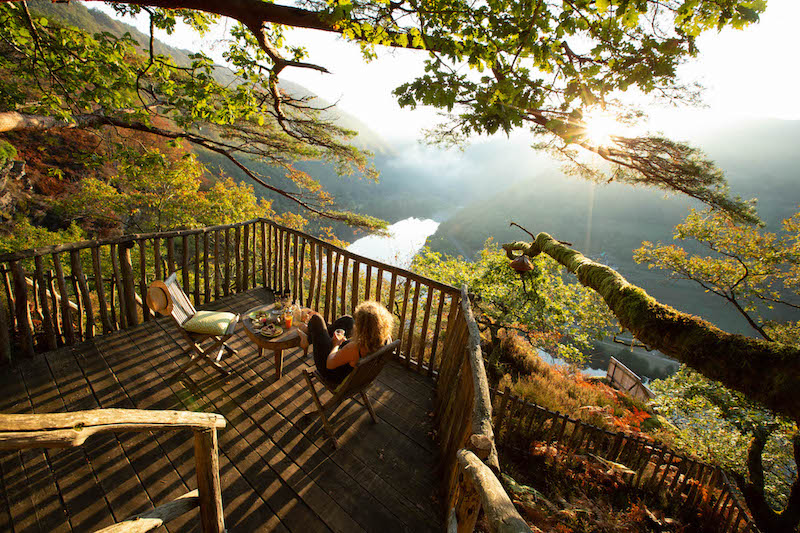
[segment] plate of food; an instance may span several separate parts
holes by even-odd
[[[274,338],[279,336],[283,334],[283,330],[281,327],[274,324],[270,324],[260,329],[260,333],[261,335],[268,338]]]
[[[252,321],[260,320],[262,318],[266,317],[268,313],[258,310],[260,311],[256,311],[249,313],[248,318]]]

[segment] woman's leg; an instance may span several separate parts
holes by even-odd
[[[317,370],[325,377],[327,369],[327,358],[333,347],[332,339],[324,320],[320,315],[315,314],[309,319],[308,326],[308,333],[309,341],[313,346],[313,354]]]

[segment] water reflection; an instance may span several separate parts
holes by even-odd
[[[440,223],[430,219],[420,219],[411,217],[400,221],[389,226],[390,236],[384,237],[372,235],[359,239],[350,245],[347,249],[352,252],[384,263],[406,269],[411,265],[414,255],[421,249],[429,236],[436,232]]]

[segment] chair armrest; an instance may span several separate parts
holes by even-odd
[[[231,322],[225,334],[225,336],[229,336],[233,334],[235,330],[236,326],[239,322],[240,318],[240,314],[236,314],[235,318]]]

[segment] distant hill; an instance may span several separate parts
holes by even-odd
[[[662,192],[616,184],[598,185],[562,175],[553,165],[543,162],[539,167],[529,167],[521,178],[508,185],[493,170],[493,162],[482,166],[480,161],[473,161],[477,172],[484,171],[495,187],[493,192],[466,205],[442,224],[428,242],[433,249],[451,254],[472,256],[489,236],[502,243],[528,237],[508,224],[513,220],[533,232],[547,231],[559,239],[573,243],[575,248],[596,259],[617,269],[631,281],[642,286],[657,299],[684,311],[698,314],[728,330],[749,333],[747,324],[717,297],[705,294],[693,284],[665,282],[663,273],[635,264],[631,253],[643,240],[672,242],[672,227],[684,218],[690,207],[702,208],[701,204],[679,196],[666,197]],[[800,197],[800,121],[759,120],[738,122],[695,132],[689,139],[701,147],[725,170],[732,192],[746,198],[757,197],[760,215],[770,230],[777,230],[779,221],[797,211]]]

